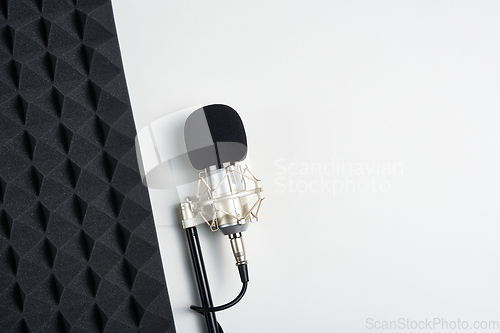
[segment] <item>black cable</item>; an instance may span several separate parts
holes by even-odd
[[[246,292],[248,285],[249,278],[247,264],[243,264],[238,266],[241,282],[242,280],[242,288],[240,292],[237,297],[233,300],[223,305],[215,307],[199,307],[194,305],[190,306],[191,309],[200,313],[210,313],[224,310],[229,308],[233,306],[239,302],[243,297]]]
[[[227,309],[238,303],[243,297],[247,290],[249,279],[247,264],[238,265],[239,274],[242,284],[242,289],[236,298],[230,302],[221,306],[213,307],[212,300],[202,254],[196,227],[186,229],[187,240],[189,245],[197,282],[203,307],[191,306],[190,308],[205,316],[206,322],[210,333],[225,333],[215,316],[215,312]]]
[[[200,313],[207,313],[221,311],[229,308],[233,306],[239,302],[241,300],[245,293],[247,289],[248,283],[243,283],[242,288],[239,295],[233,300],[232,301],[220,306],[214,307],[203,307],[193,306],[195,305],[190,306],[191,309]]]

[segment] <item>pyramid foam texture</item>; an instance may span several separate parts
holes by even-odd
[[[134,147],[135,131],[110,0],[0,0],[0,332],[174,332],[173,319],[147,190],[141,183]]]

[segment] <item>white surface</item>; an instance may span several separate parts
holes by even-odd
[[[224,103],[238,110],[245,124],[255,173],[267,190],[260,223],[252,225],[244,235],[250,262],[250,283],[248,293],[239,305],[218,315],[225,332],[366,332],[366,318],[382,321],[403,318],[418,321],[437,317],[449,321],[500,321],[500,224],[500,95],[500,3],[491,1],[197,1],[114,1],[114,11],[131,100],[138,130],[163,115],[195,104]],[[187,309],[197,298],[181,228],[165,222],[178,219],[174,194],[152,189],[151,194],[170,294],[173,304],[178,333],[201,332],[202,319]],[[215,303],[221,304],[232,298],[240,288],[227,240],[204,229],[201,236]]]
[[[184,140],[184,124],[188,116],[201,106],[193,106],[176,112],[167,114],[152,122],[138,131],[136,139],[136,151],[141,161],[140,165],[141,178],[144,184],[150,188],[163,189],[174,188],[175,184],[186,183],[179,179],[175,179],[172,168],[177,167],[187,169],[183,178],[189,177],[188,174],[198,180],[198,173],[191,165],[186,155],[187,154],[186,147]]]

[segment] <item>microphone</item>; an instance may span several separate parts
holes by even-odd
[[[184,134],[187,152],[190,161],[194,168],[200,171],[198,185],[198,190],[194,198],[188,197],[186,202],[180,204],[184,228],[198,224],[197,215],[209,225],[212,231],[220,230],[223,234],[229,236],[232,250],[238,266],[247,263],[243,241],[241,233],[247,230],[249,223],[257,220],[261,203],[264,198],[262,194],[263,190],[258,184],[259,180],[255,178],[247,166],[238,163],[246,158],[248,149],[246,135],[242,120],[236,111],[227,105],[215,104],[206,106],[195,111],[185,120]],[[251,207],[249,198],[254,195],[258,196],[256,201]]]
[[[198,109],[189,115],[185,122],[184,135],[188,157],[193,167],[199,171],[196,196],[188,197],[180,205],[182,223],[187,235],[203,307],[193,306],[189,307],[205,316],[210,332],[221,332],[222,330],[215,317],[215,312],[227,309],[240,301],[246,292],[249,279],[246,256],[243,242],[242,233],[247,230],[250,222],[257,221],[260,207],[263,199],[262,193],[263,189],[258,184],[259,180],[252,174],[247,165],[243,163],[247,155],[247,139],[242,120],[236,111],[227,105],[213,104]],[[203,261],[195,227],[199,222],[207,224],[213,232],[220,230],[225,235],[229,237],[233,254],[235,258],[243,288],[235,299],[221,306],[213,306]],[[255,200],[252,206],[251,201]]]
[[[193,305],[189,307],[204,316],[209,333],[224,333],[217,320],[215,312],[227,309],[239,302],[245,294],[249,280],[247,262],[242,235],[251,222],[257,221],[263,197],[263,189],[259,185],[259,181],[249,169],[247,139],[242,120],[236,111],[227,105],[215,104],[202,107],[192,107],[163,117],[138,133],[137,139],[137,155],[142,156],[140,165],[143,181],[151,188],[168,188],[175,187],[179,196],[189,195],[179,205],[183,226],[190,252],[202,307]],[[223,235],[228,236],[242,283],[242,289],[236,298],[225,304],[214,307],[197,230],[197,224],[208,224],[212,232],[221,231]]]

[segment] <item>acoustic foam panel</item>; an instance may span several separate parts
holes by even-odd
[[[174,332],[173,321],[147,189],[141,183],[134,147],[135,129],[121,59],[110,0],[0,0],[0,332]]]

